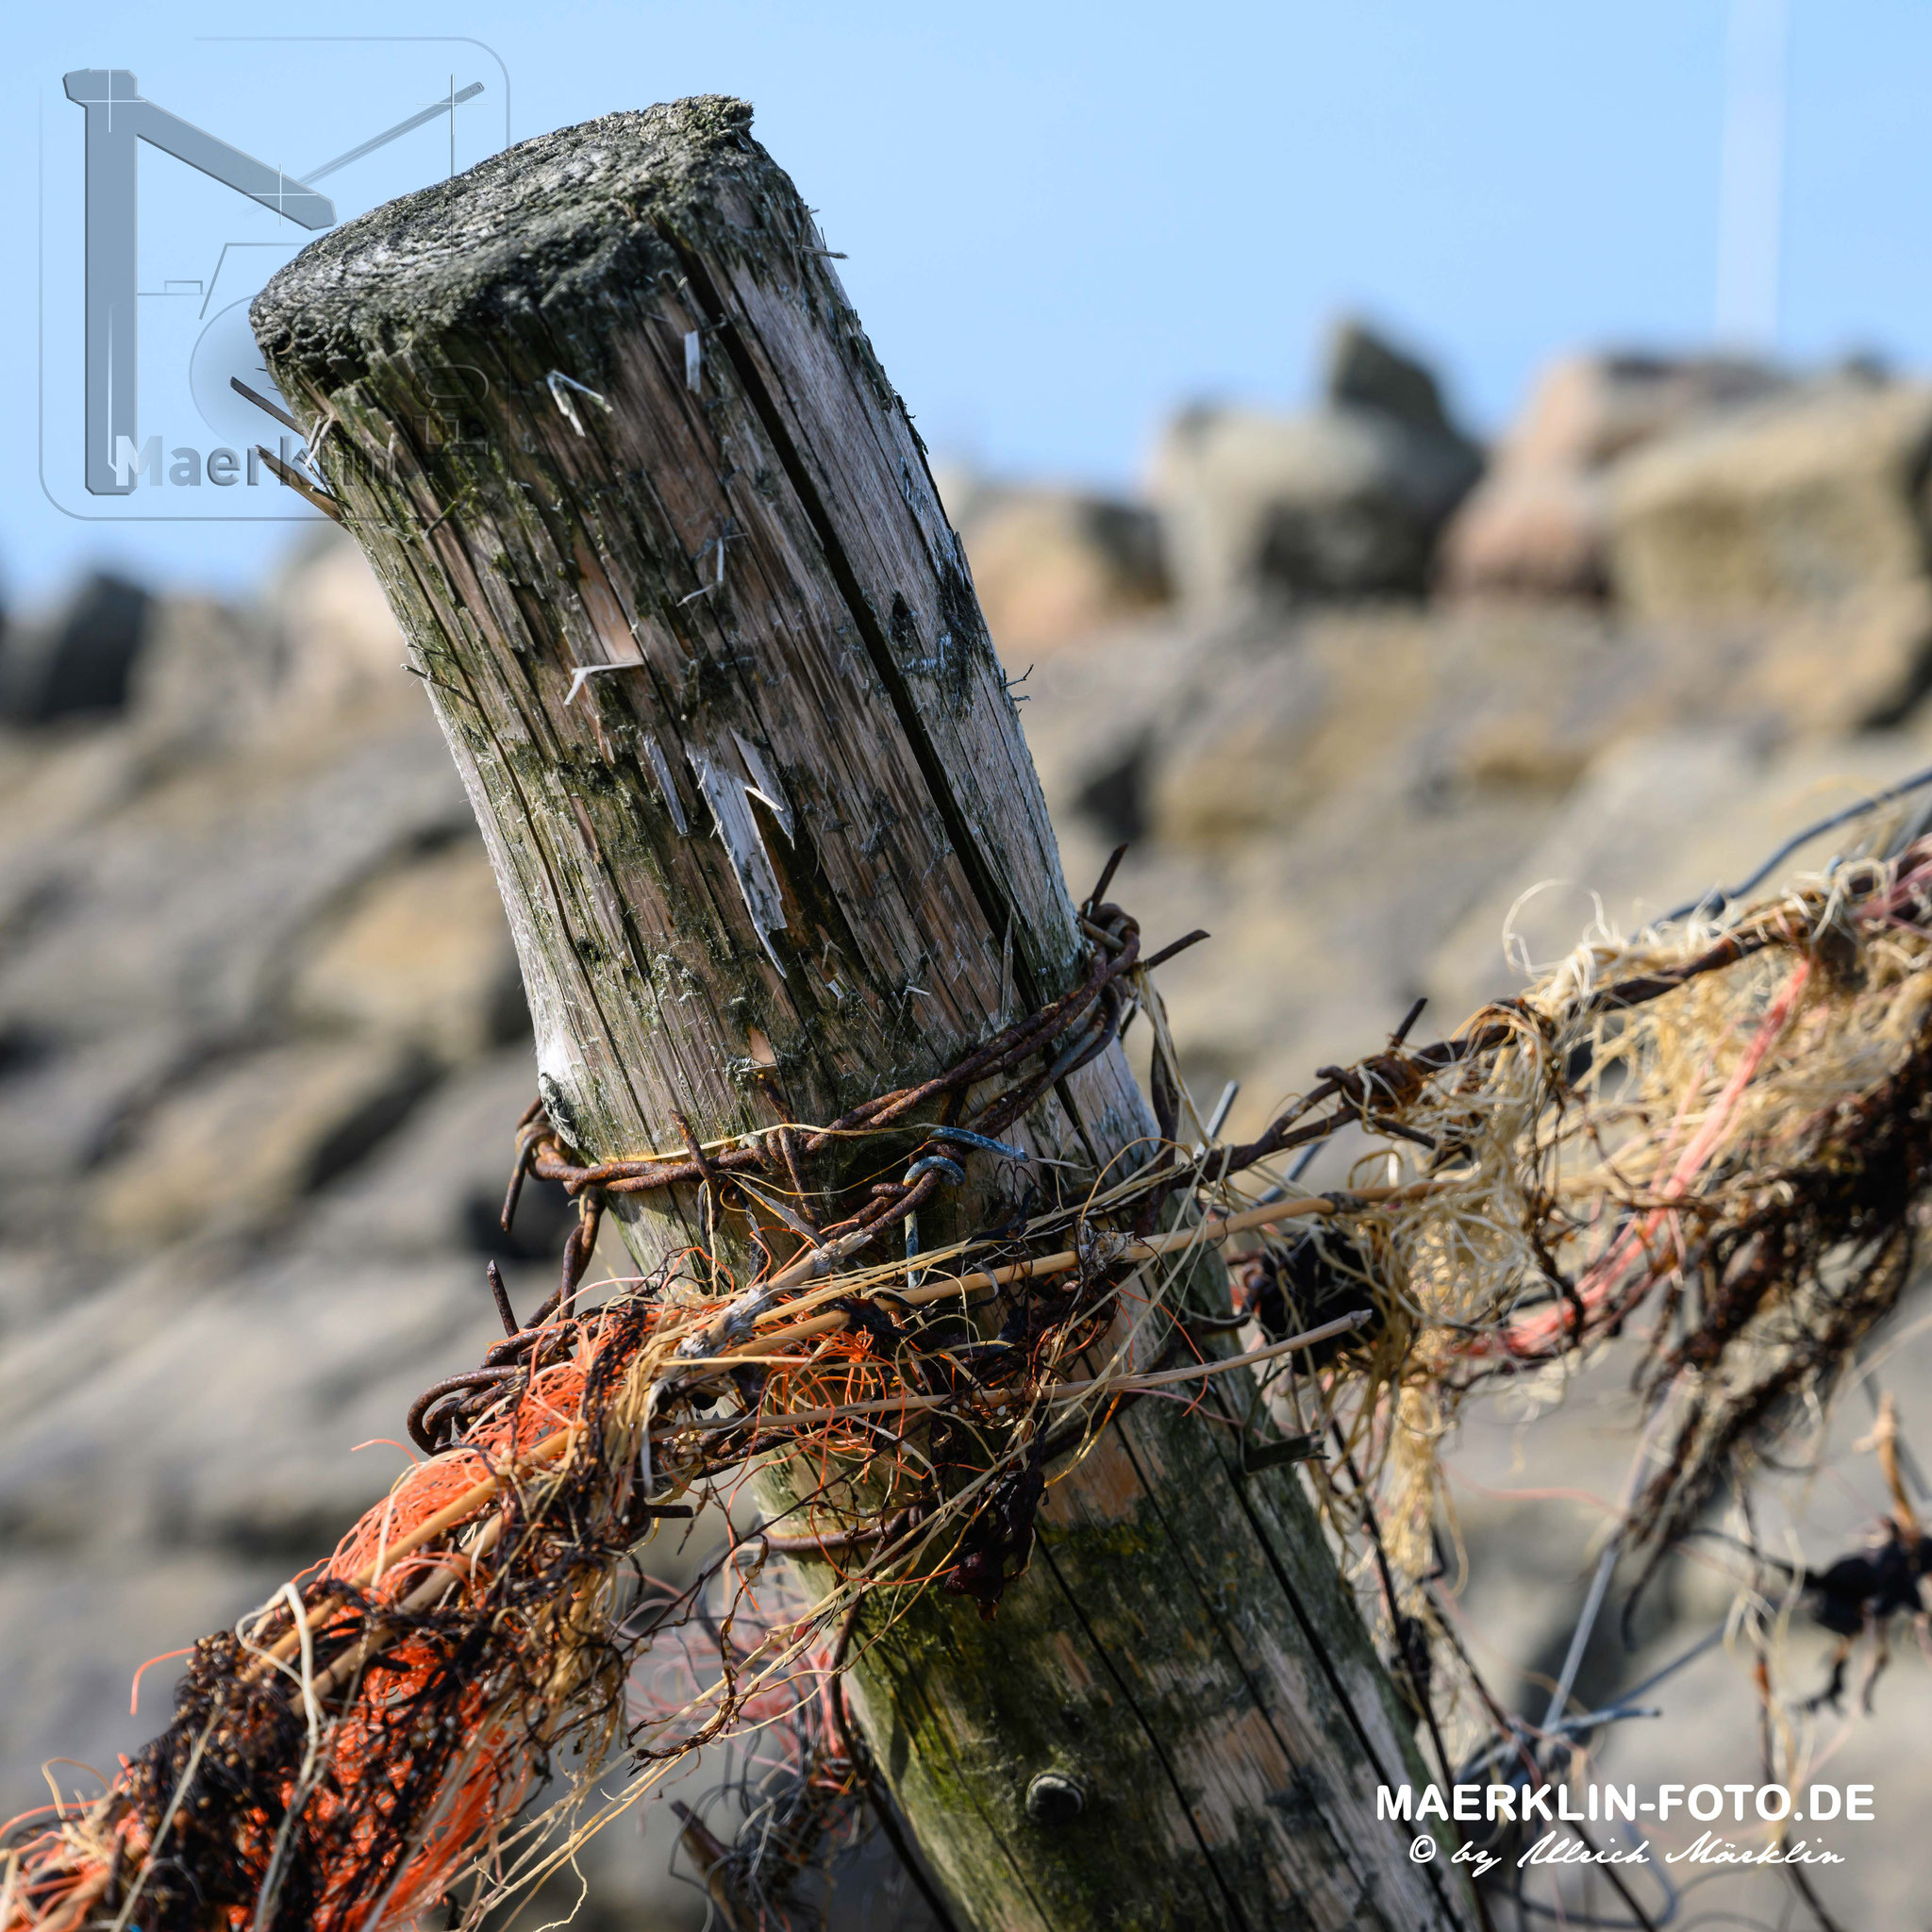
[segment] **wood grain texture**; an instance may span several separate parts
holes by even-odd
[[[1083,955],[1049,822],[1010,697],[916,436],[838,284],[808,209],[751,133],[744,105],[710,97],[605,119],[533,142],[324,237],[273,280],[254,308],[257,334],[408,636],[497,869],[537,1024],[540,1087],[558,1126],[596,1160],[679,1146],[678,1115],[707,1138],[836,1114],[872,1092],[929,1075],[1072,982]],[[1140,1403],[1051,1493],[1040,1555],[991,1624],[936,1593],[863,1649],[854,1701],[897,1804],[964,1927],[1450,1927],[1454,1882],[1374,1820],[1374,1784],[1419,1776],[1411,1741],[1293,1473],[1242,1478],[1234,1429],[1155,1399]],[[1049,1183],[1079,1189],[1153,1132],[1147,1110],[1117,1047],[1038,1107],[1024,1129]],[[625,1197],[625,1237],[645,1266],[703,1234],[695,1198]],[[1058,1768],[1089,1797],[1074,1823],[1046,1827],[1026,1816],[1028,1781]],[[976,1171],[958,1211],[974,1217],[1012,1205]]]

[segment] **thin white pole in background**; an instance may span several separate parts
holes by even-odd
[[[1779,314],[1789,30],[1789,0],[1731,0],[1725,59],[1725,89],[1721,171],[1715,325],[1717,342],[1726,348],[1770,353],[1776,348]]]

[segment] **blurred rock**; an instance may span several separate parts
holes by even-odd
[[[53,1766],[64,1794],[86,1801],[97,1797],[120,1753],[135,1751],[167,1724],[175,1665],[162,1664],[143,1676],[139,1714],[130,1711],[130,1682],[142,1663],[196,1634],[227,1625],[267,1596],[283,1580],[270,1565],[238,1566],[231,1555],[142,1547],[139,1566],[96,1542],[33,1549],[11,1538],[7,1562],[0,1567],[0,1676],[8,1688],[0,1710],[0,1757],[11,1769],[10,1786],[18,1806],[47,1802],[47,1787],[38,1776],[39,1762],[58,1749],[79,1763]],[[92,1498],[76,1493],[70,1531],[86,1530]]]
[[[1522,420],[1509,431],[1498,455],[1532,467],[1598,471],[1639,447],[1718,415],[1790,389],[1790,378],[1763,363],[1725,357],[1670,358],[1626,353],[1559,358],[1539,381]]]
[[[407,860],[369,882],[347,905],[330,908],[326,923],[302,949],[291,987],[291,1008],[303,1020],[360,1028],[411,1042],[445,1063],[462,1063],[522,1036],[528,1028],[517,964],[494,876],[479,844],[464,839]]]
[[[1720,358],[1666,358],[1626,354],[1562,358],[1541,375],[1522,415],[1498,444],[1486,475],[1454,515],[1441,539],[1441,580],[1451,594],[1491,593],[1557,598],[1596,596],[1607,587],[1607,466],[1635,449],[1711,415],[1777,391],[1785,380],[1762,365]]]
[[[1463,968],[1435,977],[1443,1028],[1510,983],[1499,937],[1512,900],[1541,877],[1529,856],[1557,823],[1598,819],[1611,847],[1650,836],[1635,807],[1595,797],[1595,774],[1646,744],[1704,746],[1674,773],[1671,755],[1642,768],[1659,828],[1704,812],[1697,774],[1722,750],[1715,784],[1745,785],[1767,847],[1805,815],[1805,800],[1746,782],[1766,761],[1805,756],[1893,779],[1923,760],[1920,689],[1927,617],[1919,592],[1910,588],[1838,610],[1709,624],[1634,624],[1600,606],[1524,602],[1258,612],[1216,625],[1175,617],[1111,633],[1098,649],[1042,660],[1024,717],[1076,891],[1116,841],[1134,837],[1118,889],[1155,937],[1204,926],[1215,936],[1162,971],[1162,987],[1189,1076],[1208,1100],[1229,1077],[1244,1080],[1235,1132],[1257,1130],[1274,1101],[1306,1085],[1315,1065],[1374,1048],[1468,923]],[[1563,899],[1557,925],[1573,939],[1592,915],[1587,897]],[[1876,731],[1904,713],[1907,730]]]
[[[72,1755],[105,1766],[159,1728],[174,1666],[149,1674],[139,1720],[128,1717],[128,1679],[136,1663],[232,1621],[302,1562],[331,1546],[343,1526],[380,1496],[402,1460],[394,1445],[354,1446],[400,1434],[396,1423],[418,1389],[487,1347],[495,1320],[475,1262],[267,1258],[238,1274],[192,1265],[177,1252],[167,1264],[140,1266],[93,1295],[70,1299],[8,1351],[31,1380],[0,1408],[0,1544],[8,1550],[0,1594],[9,1693],[0,1705],[0,1736],[20,1791],[57,1734]],[[541,1293],[529,1275],[511,1273],[514,1292]]]
[[[0,1213],[13,1237],[125,1246],[225,1228],[258,1231],[280,1224],[326,1165],[329,1135],[401,1103],[434,1069],[488,1050],[520,1024],[505,932],[466,804],[419,690],[397,674],[403,707],[309,716],[293,731],[281,723],[273,675],[255,676],[253,621],[212,605],[163,603],[125,721],[67,733],[0,736]],[[352,948],[371,978],[360,1006],[327,995],[330,946]],[[104,1158],[113,1166],[99,1212],[75,1215],[74,1187]],[[179,1147],[150,1158],[142,1137],[158,1113]],[[380,888],[395,867],[417,902],[411,921]],[[195,1169],[204,1135],[219,1147],[214,1170],[165,1173],[176,1157]],[[286,1074],[240,1075],[263,1054]],[[302,1028],[332,1028],[340,1045],[301,1039]],[[286,1108],[293,1144],[276,1140]]]
[[[1526,964],[1540,968],[1566,957],[1599,918],[1617,931],[1633,931],[1712,888],[1740,882],[1789,834],[1893,782],[1926,758],[1924,737],[1874,733],[1857,741],[1803,745],[1771,756],[1748,730],[1666,731],[1620,744],[1596,763],[1525,854],[1496,879],[1438,952],[1426,976],[1445,1013],[1462,1014],[1519,982]],[[1823,864],[1831,855],[1828,845],[1793,857],[1786,876]]]
[[[82,726],[60,733],[0,730],[0,955],[28,935],[58,891],[52,883],[63,872],[72,841],[85,840],[90,828],[109,819],[142,791],[150,774],[129,734],[116,729]]]
[[[179,596],[158,601],[150,639],[136,665],[128,694],[132,719],[145,745],[164,753],[207,752],[262,739],[275,733],[284,694],[286,665],[283,643],[275,625],[258,612],[200,596]]]
[[[1148,791],[1163,735],[1193,705],[1195,676],[1216,647],[1211,637],[1174,613],[1111,629],[1096,650],[1049,655],[1027,681],[1026,692],[1041,691],[1019,713],[1063,843],[1084,853],[1087,834],[1096,828],[1106,841],[1101,854],[1124,839],[1138,841],[1147,831]],[[1069,878],[1081,884],[1087,859],[1067,854]]]
[[[1203,407],[1182,415],[1168,428],[1155,460],[1152,491],[1160,508],[1171,567],[1180,596],[1195,608],[1224,605],[1245,594],[1328,597],[1420,594],[1427,583],[1437,532],[1475,475],[1464,453],[1375,412],[1353,408],[1294,418]]]
[[[1342,622],[1340,628],[1307,621],[1295,626],[1291,646],[1270,649],[1261,634],[1229,640],[1206,667],[1193,705],[1162,732],[1148,793],[1148,827],[1163,841],[1192,846],[1225,844],[1264,832],[1289,832],[1346,768],[1401,736],[1415,699],[1428,691],[1427,641],[1418,626],[1393,615]]]
[[[1170,571],[1181,599],[1196,610],[1226,606],[1247,596],[1335,598],[1420,595],[1429,581],[1438,533],[1481,471],[1478,453],[1447,425],[1432,377],[1357,328],[1344,328],[1337,341],[1327,407],[1300,417],[1206,405],[1185,411],[1165,431],[1154,458],[1150,492],[1159,510]]]
[[[0,822],[0,878],[15,865],[29,905],[0,951],[0,1008],[69,1043],[171,1024],[208,1040],[247,1036],[268,1014],[319,923],[392,863],[441,839],[475,836],[460,787],[419,693],[415,718],[329,731],[316,726],[296,740],[162,770],[144,791],[130,778],[110,805],[58,840],[26,832],[17,852],[9,846],[10,822]]]
[[[1617,595],[1638,615],[1706,618],[1826,605],[1868,589],[1907,584],[1924,575],[1927,552],[1924,487],[1932,451],[1932,388],[1837,380],[1762,403],[1712,425],[1659,442],[1618,466],[1610,494],[1610,573]]]
[[[193,1044],[187,1029],[162,1024],[130,1028],[95,1041],[74,1042],[25,1016],[13,1021],[13,1050],[0,1076],[0,1214],[15,1241],[71,1224],[75,1208],[70,1191],[108,1152],[123,1124],[154,1100],[193,1058]]]
[[[406,654],[401,635],[367,563],[345,535],[332,528],[307,539],[256,607],[239,607],[203,596],[172,596],[153,603],[148,635],[130,679],[128,701],[145,748],[170,757],[305,736],[346,714],[371,709],[422,719],[423,698],[402,668]]]
[[[258,1233],[283,1218],[298,1198],[360,1158],[397,1125],[429,1083],[421,1059],[390,1042],[323,1040],[217,1063],[175,1085],[129,1131],[127,1148],[111,1158],[92,1184],[92,1230],[119,1251],[156,1246],[193,1234]]]
[[[1436,610],[1396,606],[1362,610],[1315,608],[1228,627],[1199,643],[1178,687],[1146,702],[1139,763],[1142,824],[1160,841],[1196,849],[1292,833],[1319,802],[1361,797],[1393,774],[1424,812],[1476,795],[1510,798],[1524,810],[1549,809],[1607,746],[1681,720],[1731,719],[1775,741],[1809,729],[1833,661],[1814,633],[1791,635],[1781,656],[1772,651],[1762,626],[1699,635],[1691,648],[1681,627],[1625,625],[1589,608],[1488,605]],[[1862,675],[1834,684],[1823,729],[1846,728],[1909,689],[1907,616],[1874,610]]]
[[[1424,363],[1402,353],[1355,319],[1343,319],[1331,329],[1324,351],[1324,392],[1330,407],[1365,408],[1381,413],[1426,436],[1464,441],[1448,416],[1436,376]]]
[[[1932,581],[1922,578],[1860,588],[1825,606],[1793,610],[1765,625],[1762,644],[1740,670],[1735,703],[1740,714],[1756,710],[1787,722],[1793,737],[1816,739],[1890,727],[1906,722],[1932,687]]]
[[[14,622],[8,626],[0,649],[0,716],[27,725],[78,715],[116,712],[126,703],[131,675],[148,632],[153,600],[142,587],[110,573],[96,573],[86,578],[57,615],[44,622]]]
[[[1069,490],[980,487],[964,494],[969,508],[956,519],[994,644],[1008,655],[1051,649],[1160,605],[1169,594],[1154,513],[1137,506]]]
[[[1606,505],[1600,477],[1571,470],[1514,468],[1494,472],[1473,492],[1443,533],[1441,586],[1451,594],[1496,594],[1547,598],[1588,598],[1601,595],[1607,588],[1605,551]]]
[[[457,1254],[473,1257],[480,1283],[483,1257],[532,1264],[552,1275],[575,1210],[559,1185],[528,1179],[523,1188],[513,1229],[507,1236],[497,1224],[516,1142],[515,1124],[534,1093],[534,1057],[527,1047],[503,1051],[443,1082],[410,1116],[407,1132],[384,1146],[382,1156],[345,1171],[317,1196],[306,1241],[317,1252],[361,1262],[376,1254],[398,1258]]]
[[[315,533],[282,574],[271,593],[268,608],[280,626],[286,661],[286,704],[300,715],[348,708],[376,694],[399,698],[411,682],[402,670],[407,655],[404,640],[366,558],[343,531],[330,528]]]

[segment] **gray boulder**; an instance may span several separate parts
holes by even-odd
[[[143,588],[110,573],[95,573],[85,579],[59,611],[47,621],[10,625],[0,651],[0,715],[18,724],[37,724],[78,714],[117,712],[126,705],[131,675],[148,633],[153,601]]]
[[[1331,330],[1325,350],[1324,390],[1330,407],[1370,409],[1402,423],[1424,435],[1463,441],[1446,410],[1436,376],[1423,362],[1407,356],[1357,322],[1344,319]]]
[[[1183,602],[1199,609],[1252,598],[1344,598],[1420,595],[1428,585],[1440,530],[1480,473],[1480,455],[1448,424],[1433,376],[1357,326],[1344,326],[1334,339],[1324,407],[1294,417],[1236,408],[1196,406],[1174,420],[1161,440],[1153,466],[1152,493],[1162,520],[1170,570]]]

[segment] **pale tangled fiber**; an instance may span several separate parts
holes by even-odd
[[[1476,1014],[1457,1041],[1491,1042],[1435,1069],[1398,1055],[1381,1067],[1382,1092],[1362,1110],[1386,1143],[1367,1159],[1375,1173],[1435,1176],[1435,1188],[1369,1208],[1355,1225],[1379,1297],[1398,1314],[1399,1344],[1377,1366],[1402,1392],[1396,1405],[1363,1402],[1357,1419],[1387,1454],[1385,1531],[1391,1552],[1413,1575],[1427,1569],[1438,1502],[1435,1449],[1461,1396],[1478,1382],[1556,1362],[1641,1320],[1647,1393],[1675,1432],[1636,1510],[1634,1527],[1664,1547],[1801,1397],[1825,1390],[1864,1334],[1893,1307],[1911,1269],[1920,1205],[1932,1172],[1932,848],[1921,843],[1891,862],[1857,861],[1748,910],[1724,931],[1591,937],[1519,998]]]

